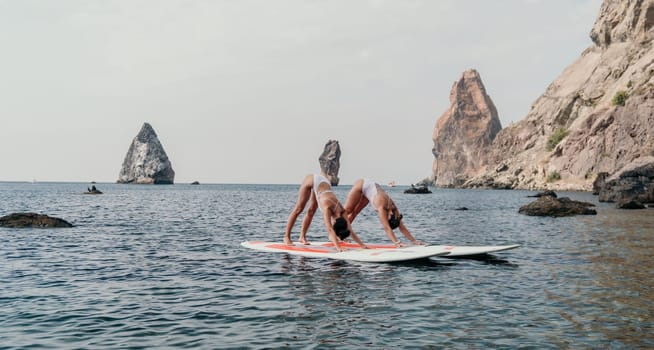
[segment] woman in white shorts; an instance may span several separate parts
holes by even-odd
[[[340,247],[339,241],[351,236],[356,242],[364,248],[367,248],[352,229],[350,224],[346,217],[344,208],[333,192],[330,182],[323,176],[319,174],[311,174],[306,176],[300,186],[297,202],[288,219],[284,237],[284,243],[288,245],[293,245],[291,238],[291,232],[297,218],[304,210],[308,202],[310,203],[307,212],[303,218],[299,240],[303,244],[310,244],[306,239],[306,234],[316,211],[319,207],[323,215],[323,220],[327,230],[329,238],[334,244],[336,249],[340,251],[344,250]]]
[[[405,246],[395,235],[393,230],[399,228],[403,235],[412,243],[418,245],[424,245],[426,244],[415,239],[403,223],[402,216],[399,212],[397,207],[393,201],[380,185],[373,181],[365,178],[362,178],[355,181],[346,201],[345,209],[348,221],[352,223],[360,212],[370,203],[372,207],[377,213],[380,221],[389,239],[397,246]]]

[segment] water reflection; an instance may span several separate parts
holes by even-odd
[[[451,261],[445,260],[438,260],[427,258],[423,259],[415,260],[399,262],[395,262],[388,265],[419,269],[420,270],[442,270],[452,266],[456,265],[456,263]]]
[[[373,322],[360,311],[376,306],[369,301],[376,299],[375,290],[390,290],[391,282],[383,278],[374,278],[381,272],[392,281],[395,271],[389,268],[376,269],[364,264],[358,264],[341,261],[285,256],[282,263],[282,271],[290,274],[289,285],[296,300],[294,309],[284,312],[285,319],[295,322],[297,332],[311,338],[313,343],[325,345],[348,344],[353,339],[358,339],[357,344],[366,343],[362,338],[361,325]],[[370,283],[382,283],[386,281],[382,286],[372,289]]]
[[[600,288],[590,295],[591,301],[597,304],[601,310],[595,321],[591,323],[591,328],[604,334],[609,339],[615,339],[629,346],[640,347],[654,347],[654,281],[651,277],[654,270],[654,260],[651,255],[654,250],[654,222],[649,211],[623,212],[618,210],[607,212],[593,229],[604,241],[597,253],[590,256],[590,269],[596,277],[595,281]]]
[[[453,257],[449,258],[445,257],[444,258],[455,260],[471,260],[480,262],[486,264],[491,265],[495,265],[512,268],[518,268],[519,265],[508,260],[492,254],[478,254],[480,255],[465,256],[457,257]]]
[[[583,332],[591,336],[608,339],[631,348],[654,348],[654,281],[651,276],[654,269],[654,260],[651,255],[654,250],[654,219],[648,211],[633,211],[605,210],[596,219],[586,218],[579,220],[574,230],[577,235],[575,245],[570,246],[570,256],[576,259],[575,269],[577,273],[554,277],[560,282],[569,284],[569,295],[548,292],[548,298],[562,303],[567,307],[559,313],[578,332]]]

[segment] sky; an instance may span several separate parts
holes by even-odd
[[[156,131],[176,173],[175,182],[297,184],[307,174],[319,171],[318,158],[329,140],[338,140],[342,151],[339,176],[343,185],[365,176],[382,183],[411,184],[430,176],[433,161],[431,136],[437,120],[448,109],[451,86],[468,69],[476,69],[497,108],[503,127],[525,118],[532,104],[558,75],[592,45],[589,36],[602,0],[303,0],[214,1],[148,0],[0,0],[0,181],[44,181],[115,182],[128,149],[144,122],[149,122]]]

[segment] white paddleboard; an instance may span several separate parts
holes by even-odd
[[[368,262],[394,262],[414,260],[449,254],[448,250],[444,249],[444,246],[416,246],[397,248],[393,246],[391,250],[384,247],[368,249],[362,249],[358,244],[350,243],[344,243],[343,247],[348,249],[342,252],[335,251],[332,242],[314,243],[310,245],[303,245],[296,242],[294,246],[289,246],[283,243],[258,241],[241,242],[243,247],[266,252],[283,253],[308,257],[323,258]]]
[[[516,244],[512,245],[494,246],[442,246],[446,250],[451,253],[444,257],[452,257],[469,256],[487,254],[503,251],[514,249],[519,247],[522,245]]]
[[[453,257],[470,256],[487,254],[514,249],[520,247],[519,243],[513,245],[491,246],[468,246],[446,245],[431,245],[426,247],[431,247],[449,252],[449,254],[442,256],[448,258]],[[366,244],[369,248],[378,249],[405,249],[403,248],[398,248],[392,244]],[[332,247],[334,243],[328,242],[316,242],[311,245],[317,246]],[[344,247],[358,247],[358,244],[352,243],[340,243]]]

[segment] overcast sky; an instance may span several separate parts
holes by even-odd
[[[129,145],[145,121],[154,127],[176,171],[175,183],[297,183],[308,173],[319,171],[318,159],[328,139],[339,140],[342,150],[340,176],[343,185],[362,177],[408,185],[430,175],[433,158],[431,136],[437,119],[448,108],[450,87],[467,68],[478,70],[505,126],[524,118],[535,100],[559,74],[592,44],[588,36],[599,10],[601,0],[518,0],[290,1],[62,0],[53,1],[0,0],[0,181],[82,181],[115,182]]]

